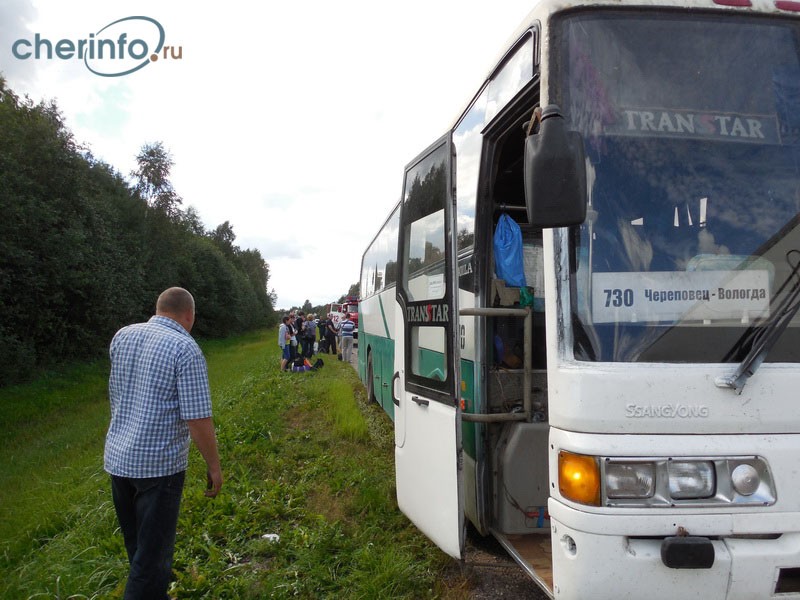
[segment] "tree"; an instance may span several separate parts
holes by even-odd
[[[275,292],[269,292],[269,267],[257,250],[240,250],[234,243],[233,227],[227,221],[211,234],[206,232],[195,209],[179,210],[180,199],[168,180],[172,161],[160,142],[143,147],[139,155],[135,189],[110,166],[97,159],[75,142],[54,102],[36,104],[16,96],[0,77],[0,302],[0,386],[23,380],[45,368],[70,360],[82,360],[105,354],[110,337],[120,327],[152,316],[156,296],[167,287],[178,285],[191,290],[200,307],[195,331],[198,336],[224,336],[274,324]]]
[[[181,223],[187,231],[195,235],[200,236],[205,235],[205,229],[201,219],[197,211],[193,206],[189,206],[179,219]]]
[[[208,235],[211,239],[224,254],[230,258],[232,258],[239,252],[239,248],[233,244],[236,238],[233,228],[229,221],[226,221],[221,224],[212,232]]]
[[[258,249],[248,249],[239,252],[236,257],[236,261],[240,268],[248,278],[259,302],[261,308],[271,321],[274,311],[275,303],[277,296],[274,291],[268,294],[269,270],[269,265],[265,262]]]
[[[139,167],[130,174],[137,180],[135,189],[151,206],[161,211],[169,217],[177,217],[180,212],[178,206],[182,203],[182,199],[175,191],[169,179],[174,163],[170,154],[160,141],[152,144],[145,144],[136,159]]]
[[[67,359],[86,358],[100,352],[117,326],[139,311],[141,292],[141,232],[146,206],[133,198],[130,188],[114,170],[79,150],[54,103],[34,105],[29,99],[21,101],[0,83],[0,203],[0,357],[0,384],[20,380],[37,369]]]
[[[345,303],[346,298],[354,296],[357,298],[360,297],[360,283],[356,282],[350,286],[347,293],[340,296],[337,302],[340,303]]]

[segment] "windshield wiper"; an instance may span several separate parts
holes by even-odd
[[[750,349],[736,370],[732,375],[719,377],[714,382],[719,387],[728,387],[734,389],[737,394],[741,394],[746,383],[764,361],[768,353],[780,338],[800,308],[800,261],[793,265],[789,257],[794,253],[800,255],[800,250],[793,249],[786,253],[786,261],[792,268],[788,278],[777,292],[776,297],[780,297],[785,288],[791,283],[793,284],[770,317],[761,324],[754,326],[744,335],[742,339],[753,339]]]

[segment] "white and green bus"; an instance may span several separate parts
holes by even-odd
[[[359,369],[369,393],[395,421],[397,500],[402,511],[447,554],[462,558],[468,521],[481,534],[495,536],[550,597],[567,599],[676,598],[728,599],[800,598],[800,318],[796,317],[800,303],[800,2],[793,0],[545,0],[537,4],[452,128],[407,165],[400,201],[362,257]],[[496,264],[509,258],[494,251],[495,231],[502,215],[509,215],[520,230],[510,253],[525,281],[512,286],[497,276]]]

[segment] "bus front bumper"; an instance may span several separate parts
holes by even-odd
[[[625,599],[672,600],[676,598],[706,600],[745,600],[777,598],[800,598],[800,514],[775,513],[759,515],[729,514],[643,514],[631,515],[586,513],[551,499],[549,503],[553,557],[553,594],[555,599]]]

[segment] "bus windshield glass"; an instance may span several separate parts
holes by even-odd
[[[777,319],[797,302],[800,271],[800,23],[797,19],[761,18],[722,13],[619,11],[569,13],[554,22],[552,98],[563,108],[570,128],[582,134],[586,151],[588,206],[586,223],[570,231],[571,299],[574,356],[577,360],[631,362],[740,362]],[[798,362],[800,358],[800,318],[795,316],[767,355],[766,362]]]

